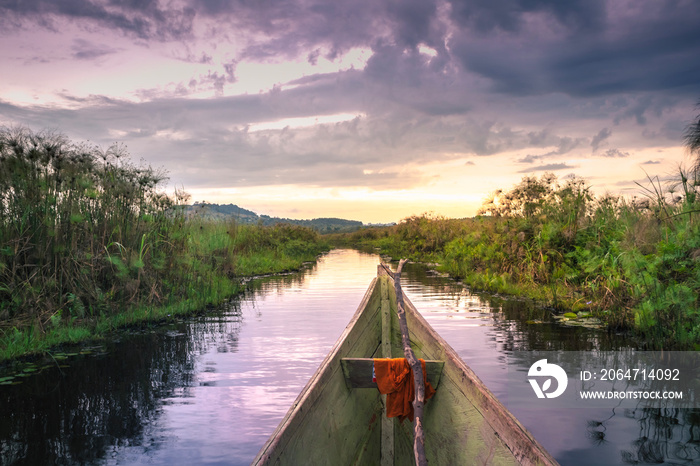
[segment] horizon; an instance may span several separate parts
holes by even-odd
[[[293,0],[271,4],[193,0],[125,2],[35,0],[0,4],[1,63],[0,126],[23,125],[35,131],[55,128],[75,142],[87,141],[104,148],[123,142],[134,160],[168,170],[170,191],[180,186],[195,199],[218,204],[234,204],[264,215],[294,219],[333,217],[372,223],[390,223],[426,213],[453,218],[472,217],[492,191],[510,189],[525,176],[553,172],[561,181],[574,174],[586,180],[596,194],[641,195],[648,176],[670,181],[688,161],[682,134],[697,115],[700,92],[700,5],[692,0],[592,1],[562,2],[511,0],[497,4],[481,0],[413,0],[400,2]]]

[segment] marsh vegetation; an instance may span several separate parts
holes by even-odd
[[[132,163],[123,146],[114,145],[105,150],[92,145],[72,143],[60,134],[36,133],[24,128],[5,128],[0,131],[0,359],[45,349],[56,343],[84,339],[120,326],[203,308],[226,299],[240,288],[240,277],[295,269],[327,248],[311,229],[288,225],[264,226],[209,221],[183,214],[188,195],[180,190],[168,196],[161,187],[166,178],[164,171]]]
[[[366,229],[347,236],[342,240],[355,245],[377,247],[393,257],[408,256],[417,260],[440,263],[439,269],[463,280],[475,289],[528,295],[564,312],[591,311],[614,329],[634,329],[642,346],[653,348],[696,348],[700,342],[700,309],[697,292],[700,287],[700,208],[697,171],[681,171],[675,183],[663,186],[657,178],[649,178],[649,185],[644,187],[645,197],[630,199],[613,195],[595,196],[584,179],[572,178],[562,181],[550,173],[540,177],[528,176],[508,191],[498,191],[484,203],[479,216],[466,219],[449,219],[426,215],[409,217],[393,227]]]
[[[430,215],[412,216],[392,227],[364,229],[335,239],[339,243],[376,248],[389,255],[439,263],[439,269],[463,280],[475,289],[531,296],[563,312],[592,312],[612,329],[632,329],[641,347],[655,349],[700,349],[700,144],[700,114],[686,130],[684,142],[694,159],[689,170],[679,166],[677,172],[662,182],[658,176],[647,176],[647,182],[639,185],[638,195],[631,198],[613,194],[595,195],[586,180],[574,177],[562,180],[550,173],[539,176],[527,176],[510,189],[497,191],[488,196],[476,218],[448,219]]]

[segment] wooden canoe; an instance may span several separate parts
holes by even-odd
[[[383,414],[383,396],[371,385],[371,358],[404,357],[396,309],[396,300],[393,280],[380,264],[378,275],[372,282],[358,309],[341,336],[255,459],[253,465],[413,465],[413,427],[409,421],[400,422],[395,418],[387,419]],[[449,345],[434,331],[406,297],[404,303],[412,348],[417,356],[428,361],[427,376],[437,392],[426,404],[424,414],[425,450],[429,463],[435,465],[478,464],[505,464],[552,465],[557,463],[507,409],[495,397]],[[370,361],[369,367],[362,361]]]

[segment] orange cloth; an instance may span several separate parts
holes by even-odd
[[[377,385],[381,394],[386,394],[387,417],[398,417],[401,422],[407,417],[412,423],[414,416],[413,402],[415,395],[413,372],[408,362],[405,358],[396,358],[394,359],[374,359],[374,369]],[[435,391],[427,380],[426,374],[425,361],[420,358],[425,386],[425,401],[433,396]]]

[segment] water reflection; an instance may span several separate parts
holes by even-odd
[[[575,327],[567,327],[559,324],[551,317],[552,311],[525,299],[516,299],[483,293],[472,293],[461,283],[429,270],[425,265],[410,263],[405,266],[403,275],[407,282],[405,286],[408,295],[424,315],[433,317],[437,320],[446,319],[451,321],[463,319],[469,322],[455,325],[468,326],[483,326],[491,329],[489,333],[498,350],[508,352],[530,350],[550,351],[565,350],[569,351],[612,350],[629,347],[631,343],[621,335],[611,332]]]
[[[178,337],[167,333],[145,333],[129,339],[129,351],[112,351],[101,357],[85,356],[65,367],[53,367],[26,379],[21,385],[0,387],[0,416],[3,420],[0,430],[0,456],[2,464],[89,464],[108,456],[110,450],[121,445],[138,445],[146,451],[158,442],[148,434],[162,413],[162,399],[174,396],[178,391],[186,397],[186,390],[196,381],[194,354],[197,339],[188,338],[188,327],[184,325],[172,330],[178,332]]]
[[[633,442],[630,449],[622,449],[621,454],[622,462],[629,464],[659,464],[665,462],[673,464],[698,464],[700,460],[700,411],[696,409],[657,409],[643,408],[636,410],[626,410],[624,414],[627,418],[634,419],[640,426],[639,438]]]
[[[615,351],[619,357],[631,352],[631,342],[621,335],[606,331],[561,326],[550,315],[550,311],[536,306],[531,301],[509,299],[486,294],[472,294],[461,284],[439,274],[427,271],[421,264],[406,264],[404,275],[406,293],[428,321],[448,342],[496,395],[555,457],[562,465],[662,464],[700,464],[700,412],[695,409],[644,408],[630,409],[612,408],[580,409],[534,409],[508,403],[509,366],[519,364],[512,358],[520,352],[542,351],[589,352],[593,358],[602,351]]]
[[[349,251],[333,251],[302,273],[251,281],[246,296],[216,310],[162,327],[132,332],[107,345],[105,356],[78,356],[59,369],[50,359],[51,367],[15,386],[0,386],[0,464],[249,464],[348,323],[376,271],[379,256]],[[416,264],[406,264],[403,289],[427,320],[452,346],[499,398],[508,400],[508,362],[517,351],[588,351],[623,350],[628,344],[621,336],[603,331],[563,327],[550,320],[548,312],[528,302],[470,293],[464,286]],[[544,412],[524,409],[513,413],[562,464],[642,464],[663,461],[673,464],[690,464],[699,460],[700,411],[640,408],[634,409],[599,409]]]

